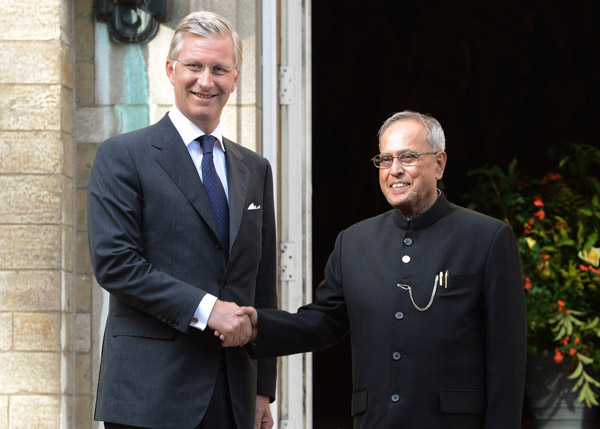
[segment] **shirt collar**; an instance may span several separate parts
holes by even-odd
[[[399,210],[395,210],[393,219],[397,227],[406,230],[412,229],[413,230],[426,228],[442,218],[450,206],[443,192],[438,189],[438,193],[439,195],[435,202],[428,210],[409,219],[406,218]]]
[[[181,137],[186,146],[187,146],[199,137],[205,134],[205,133],[180,112],[174,104],[168,114],[171,120]],[[225,149],[223,142],[221,123],[219,122],[218,126],[209,134],[218,139],[217,145],[224,153]]]

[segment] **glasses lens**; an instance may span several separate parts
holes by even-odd
[[[406,154],[400,157],[400,161],[403,166],[410,166],[416,164],[419,158],[418,155],[412,154]]]

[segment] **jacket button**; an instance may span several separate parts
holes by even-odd
[[[226,287],[228,286],[226,281],[222,281],[221,287],[224,289],[228,288]]]
[[[395,318],[398,320],[400,320],[404,318],[404,316],[403,312],[396,312],[395,314]]]
[[[215,246],[218,250],[222,250],[222,244],[221,246],[220,242],[215,242]]]
[[[391,401],[395,403],[397,403],[400,399],[400,398],[398,394],[393,394],[391,397]]]
[[[408,237],[403,240],[403,241],[406,246],[411,246],[413,242],[414,241],[410,238]]]
[[[394,352],[392,356],[395,361],[396,361],[400,360],[402,356],[401,353],[397,352]]]

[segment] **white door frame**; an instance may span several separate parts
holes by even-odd
[[[312,195],[311,172],[311,57],[310,0],[262,0],[262,97],[263,103],[262,130],[263,154],[271,163],[276,176],[276,200],[279,211],[280,255],[280,308],[294,312],[300,306],[312,300],[312,246],[311,203]],[[282,358],[278,380],[278,404],[273,411],[277,427],[283,429],[312,429],[312,354],[299,354]],[[280,40],[280,58],[281,64],[277,64],[277,40]],[[277,16],[278,2],[280,9],[278,35]]]

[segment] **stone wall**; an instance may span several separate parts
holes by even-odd
[[[164,65],[171,36],[180,18],[194,10],[212,10],[228,18],[241,35],[244,45],[244,61],[240,83],[223,114],[224,135],[253,149],[259,148],[259,77],[257,2],[236,0],[203,1],[185,0],[170,2],[170,20],[162,24],[155,38],[143,45],[121,45],[109,39],[106,24],[95,21],[95,0],[3,0],[0,26],[0,428],[92,428],[100,426],[93,419],[93,408],[107,296],[94,281],[87,246],[86,194],[89,173],[98,144],[110,136],[155,122],[162,117],[172,104],[172,88],[166,76]]]
[[[0,325],[0,428],[53,428],[73,425],[74,359],[73,276],[74,254],[74,149],[72,131],[73,105],[71,1],[55,0],[4,0],[0,17]]]

